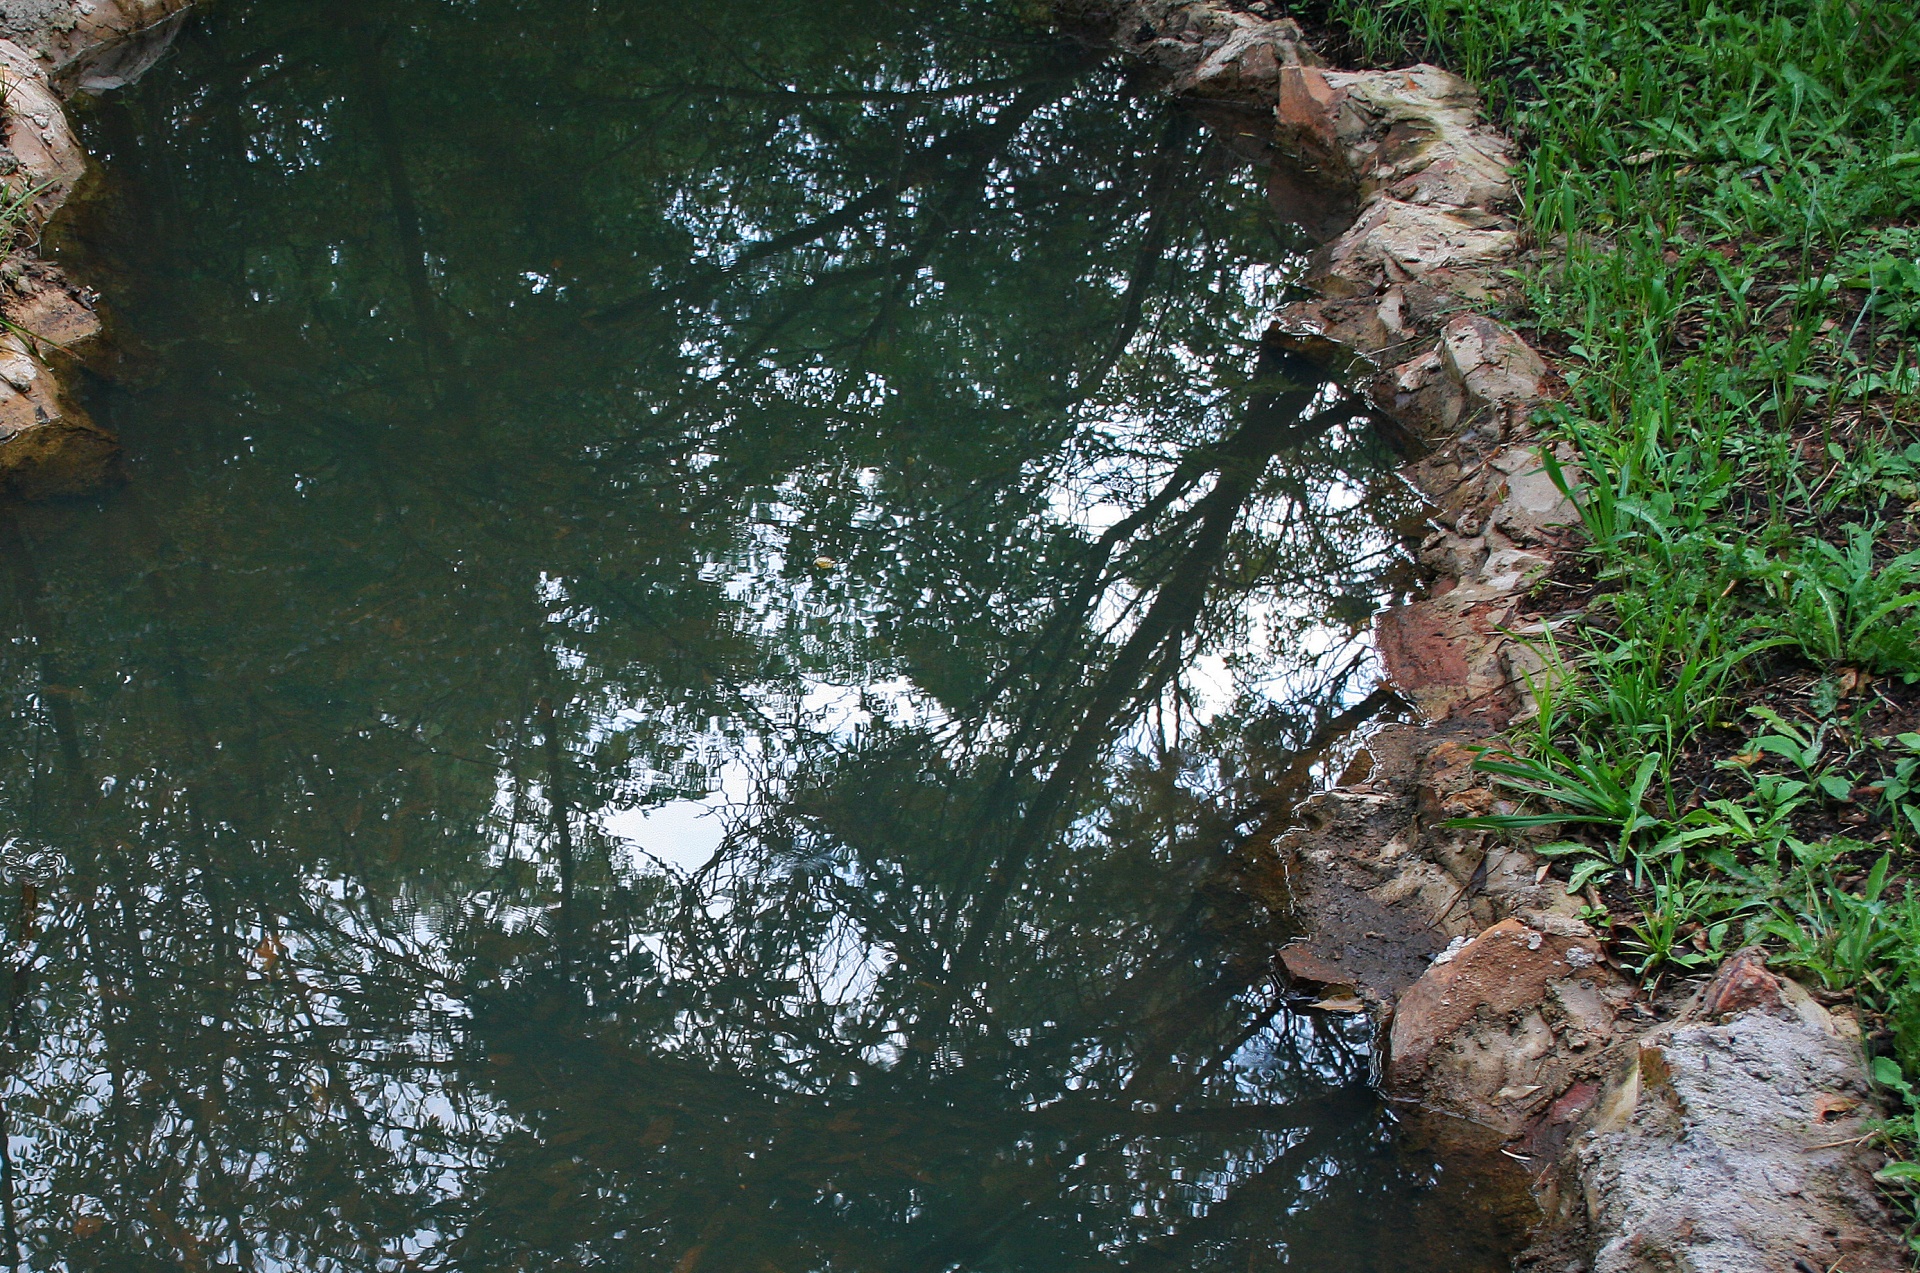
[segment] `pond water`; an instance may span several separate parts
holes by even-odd
[[[1528,1206],[1514,1180],[1435,1151],[1374,1096],[1359,1022],[1288,1006],[1271,955],[1296,930],[1264,840],[1291,800],[1337,767],[1373,708],[1367,618],[1408,585],[1403,528],[1420,514],[1363,410],[1320,372],[1261,342],[1305,246],[1217,130],[1168,104],[1137,71],[1047,33],[1007,0],[719,0],[703,5],[572,0],[255,0],[216,6],[138,88],[94,106],[86,130],[105,174],[62,230],[68,262],[106,293],[114,352],[88,374],[87,406],[127,442],[129,483],[98,498],[0,515],[0,813],[7,831],[2,1264],[77,1270],[1488,1270],[1505,1267]]]

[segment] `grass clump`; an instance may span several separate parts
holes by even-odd
[[[1566,838],[1545,846],[1570,890],[1585,895],[1623,963],[1650,981],[1711,966],[1733,943],[1764,939],[1829,997],[1851,996],[1870,1029],[1877,1077],[1906,1110],[1885,1131],[1896,1159],[1920,1156],[1920,886],[1920,357],[1920,27],[1907,0],[1330,0],[1328,14],[1372,63],[1437,60],[1485,87],[1492,110],[1524,144],[1517,184],[1523,225],[1543,251],[1517,320],[1558,357],[1569,391],[1542,422],[1583,472],[1551,471],[1578,499],[1588,543],[1581,573],[1557,581],[1560,621],[1545,648],[1554,682],[1528,732],[1482,765],[1534,810],[1478,823],[1517,832],[1557,823]],[[1897,1160],[1882,1179],[1920,1198],[1920,1168]]]

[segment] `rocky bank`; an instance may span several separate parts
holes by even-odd
[[[1435,576],[1426,598],[1380,615],[1375,634],[1391,682],[1425,720],[1381,729],[1339,784],[1261,828],[1250,847],[1283,875],[1308,936],[1279,953],[1287,977],[1328,1005],[1365,1004],[1381,1028],[1381,1077],[1389,1095],[1480,1127],[1530,1170],[1545,1217],[1521,1266],[1556,1273],[1894,1272],[1909,1265],[1870,1177],[1879,1162],[1863,1137],[1875,1109],[1855,1023],[1766,969],[1762,951],[1741,951],[1692,996],[1650,1003],[1614,969],[1580,909],[1528,849],[1444,823],[1493,810],[1501,800],[1473,771],[1474,749],[1531,711],[1529,681],[1542,667],[1524,639],[1554,622],[1528,596],[1571,542],[1578,516],[1547,475],[1529,418],[1557,389],[1552,366],[1496,318],[1534,251],[1513,215],[1509,143],[1485,121],[1473,87],[1437,66],[1349,71],[1326,67],[1302,28],[1264,0],[1056,0],[1060,21],[1157,67],[1169,91],[1274,158],[1274,200],[1323,238],[1305,282],[1318,296],[1287,308],[1269,338],[1306,352],[1358,354],[1369,368],[1364,391],[1419,455],[1401,473],[1431,504],[1420,558]]]
[[[105,91],[128,83],[157,60],[179,27],[191,0],[0,0],[0,248],[0,464],[0,491],[30,499],[92,489],[111,477],[118,454],[117,443],[73,402],[61,383],[100,328],[91,293],[38,256],[39,232],[70,195],[86,169],[86,157],[76,138],[64,103],[75,94]]]

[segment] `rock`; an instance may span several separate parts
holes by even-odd
[[[1242,14],[1234,14],[1240,21],[1190,74],[1175,81],[1175,90],[1203,97],[1250,100],[1275,93],[1282,67],[1300,67],[1304,58],[1315,60],[1298,25],[1290,20],[1267,21]]]
[[[1701,996],[1696,1012],[1702,1019],[1718,1021],[1754,1009],[1784,1015],[1787,1009],[1781,980],[1766,968],[1767,956],[1763,947],[1745,947],[1729,957]]]
[[[1394,687],[1421,707],[1428,717],[1443,717],[1455,701],[1468,697],[1466,687],[1472,678],[1473,652],[1469,646],[1479,638],[1457,630],[1443,610],[1432,600],[1393,607],[1375,618],[1375,643]]]
[[[41,262],[27,262],[13,283],[13,293],[0,302],[0,309],[12,327],[29,335],[39,345],[71,352],[100,334],[101,324],[98,314],[68,282],[61,270]]]
[[[1507,172],[1511,161],[1506,141],[1479,119],[1479,97],[1465,81],[1437,67],[1424,64],[1398,71],[1329,71],[1304,63],[1281,69],[1275,115],[1281,146],[1297,160],[1341,176],[1364,197],[1382,194],[1400,202],[1443,207],[1488,209],[1512,197]]]
[[[1443,354],[1437,349],[1429,348],[1391,369],[1372,383],[1370,397],[1403,426],[1424,439],[1442,438],[1454,433],[1467,412],[1468,402],[1464,387],[1450,374]]]
[[[1391,685],[1432,720],[1471,713],[1482,715],[1489,733],[1509,719],[1520,704],[1512,693],[1504,652],[1511,641],[1504,631],[1514,619],[1514,589],[1470,579],[1426,599],[1391,608],[1375,618],[1375,642]]]
[[[1450,934],[1433,926],[1433,918],[1459,890],[1443,870],[1416,855],[1410,790],[1414,756],[1396,741],[1421,732],[1388,725],[1369,740],[1369,782],[1379,790],[1330,792],[1308,800],[1265,834],[1272,835],[1294,912],[1308,918],[1311,931],[1279,953],[1284,970],[1305,987],[1347,985],[1378,1010],[1419,977]]]
[[[66,400],[46,356],[83,345],[100,331],[98,316],[73,293],[58,270],[39,261],[16,262],[2,310],[12,329],[0,336],[0,489],[13,497],[32,499],[76,494],[101,485],[115,472],[119,448],[114,438]]]
[[[1412,335],[1400,322],[1398,296],[1390,291],[1386,296],[1306,301],[1290,304],[1281,313],[1280,324],[1284,330],[1307,336],[1322,337],[1347,348],[1370,354],[1378,353],[1409,339]]]
[[[1473,407],[1528,410],[1550,397],[1546,362],[1509,328],[1480,314],[1460,314],[1442,328],[1440,348],[1448,373],[1461,385]]]
[[[1878,1117],[1853,1024],[1828,1014],[1795,982],[1772,973],[1758,947],[1735,952],[1673,1023],[1624,1040],[1612,1050],[1596,1097],[1576,1086],[1529,1130],[1524,1148],[1547,1157],[1569,1148],[1542,1177],[1551,1215],[1521,1268],[1590,1268],[1593,1273],[1728,1273],[1756,1269],[1844,1269],[1859,1273],[1892,1273],[1909,1265],[1870,1177],[1879,1157],[1863,1147],[1873,1120]],[[1585,1108],[1569,1134],[1557,1110],[1578,1092]],[[1594,1252],[1590,1260],[1570,1266],[1559,1256],[1572,1246]]]
[[[39,60],[54,83],[87,92],[101,92],[126,85],[156,62],[176,33],[193,0],[0,0],[0,33]]]
[[[114,474],[119,453],[118,441],[75,408],[62,407],[55,413],[23,420],[23,415],[39,408],[36,400],[9,387],[0,390],[0,489],[18,498],[39,499],[84,493],[106,484]]]
[[[1303,987],[1318,989],[1347,983],[1347,973],[1342,965],[1318,953],[1305,943],[1295,943],[1283,948],[1280,953],[1282,965],[1292,980]]]
[[[0,336],[0,380],[16,392],[23,394],[29,391],[40,374],[40,364],[17,335],[9,333]]]
[[[1511,1134],[1520,1131],[1535,1114],[1570,1087],[1580,1066],[1560,1045],[1562,1036],[1573,1034],[1581,1045],[1572,1052],[1595,1049],[1609,1041],[1624,988],[1600,960],[1598,942],[1591,933],[1572,936],[1531,927],[1516,917],[1489,927],[1444,964],[1437,963],[1400,997],[1394,1011],[1385,1072],[1389,1088],[1414,1094],[1424,1104]]]
[[[1302,67],[1292,68],[1280,76],[1274,110],[1279,138],[1284,150],[1296,164],[1326,174],[1329,178],[1358,186],[1358,169],[1364,165],[1359,156],[1350,150],[1347,141],[1365,131],[1342,114],[1347,101],[1344,87],[1322,70]]]
[[[1448,738],[1435,743],[1422,757],[1416,789],[1417,806],[1423,818],[1434,821],[1460,815],[1465,798],[1485,789],[1479,785],[1479,776],[1473,767],[1480,754],[1476,747]]]
[[[1263,828],[1253,839],[1272,834],[1294,912],[1308,918],[1310,932],[1280,952],[1282,967],[1304,988],[1348,984],[1384,1018],[1395,999],[1424,976],[1451,939],[1465,940],[1479,934],[1503,914],[1520,912],[1535,929],[1558,936],[1591,940],[1592,933],[1577,918],[1576,905],[1555,886],[1534,883],[1534,859],[1525,850],[1490,844],[1484,834],[1438,826],[1442,818],[1480,809],[1492,796],[1472,768],[1473,752],[1462,741],[1479,735],[1476,722],[1452,721],[1429,726],[1387,724],[1367,739],[1364,790],[1337,790],[1314,797],[1294,811],[1295,825],[1278,834]]]
[[[1299,25],[1289,19],[1272,20],[1221,6],[1189,0],[1058,0],[1053,7],[1057,18],[1137,55],[1169,73],[1171,88],[1177,93],[1215,99],[1272,100],[1282,67],[1319,64]]]
[[[1356,296],[1375,292],[1392,283],[1419,280],[1446,287],[1462,298],[1476,300],[1492,297],[1500,290],[1499,272],[1517,250],[1518,236],[1512,224],[1501,218],[1470,208],[1447,208],[1413,204],[1382,197],[1368,204],[1348,231],[1320,253],[1305,282],[1331,296]]]
[[[1278,325],[1284,330],[1317,333],[1367,355],[1381,355],[1380,361],[1391,364],[1407,357],[1457,309],[1458,302],[1437,289],[1409,280],[1362,297],[1326,298],[1291,303],[1281,311]]]
[[[36,223],[42,223],[60,206],[85,169],[85,155],[73,133],[62,104],[51,88],[45,69],[33,55],[13,41],[0,39],[0,73],[7,85],[3,119],[5,145],[18,162],[20,168],[5,182],[14,193],[39,187],[32,206]]]
[[[97,94],[128,86],[154,66],[166,53],[182,28],[193,0],[110,0],[93,4],[91,12],[74,29],[72,37],[64,43],[65,59],[57,59],[56,81],[71,84],[80,92]]]
[[[1442,527],[1432,531],[1422,540],[1417,555],[1419,561],[1438,575],[1453,579],[1475,578],[1492,550],[1484,536],[1467,537]]]
[[[1698,1020],[1651,1033],[1633,1047],[1575,1146],[1576,1205],[1597,1245],[1593,1273],[1746,1273],[1757,1269],[1842,1268],[1852,1273],[1894,1273],[1909,1266],[1870,1178],[1874,1160],[1859,1144],[1875,1110],[1857,1046],[1793,1013],[1751,1006],[1722,1023]],[[1749,964],[1729,986],[1757,987]]]
[[[1576,1082],[1544,1109],[1520,1143],[1526,1156],[1551,1162],[1557,1158],[1585,1115],[1597,1104],[1601,1089],[1597,1083],[1590,1081]]]
[[[1548,575],[1552,567],[1551,559],[1540,554],[1512,547],[1491,548],[1476,571],[1477,581],[1496,592],[1520,594]]]
[[[1275,190],[1344,189],[1357,211],[1344,232],[1324,234],[1305,282],[1321,294],[1281,312],[1285,331],[1338,342],[1377,361],[1366,393],[1405,438],[1426,447],[1401,472],[1433,505],[1420,559],[1441,575],[1428,597],[1379,616],[1375,638],[1392,680],[1429,721],[1380,729],[1337,789],[1305,803],[1293,828],[1262,828],[1286,867],[1292,899],[1313,932],[1281,952],[1280,963],[1302,985],[1353,987],[1391,1025],[1385,1075],[1393,1087],[1439,1109],[1516,1135],[1559,1219],[1522,1266],[1608,1273],[1729,1273],[1765,1269],[1889,1271],[1906,1265],[1855,1141],[1873,1114],[1853,1022],[1832,1016],[1750,950],[1729,961],[1683,1021],[1642,1036],[1621,1026],[1630,994],[1558,885],[1534,882],[1532,855],[1444,821],[1497,808],[1498,797],[1471,772],[1471,747],[1530,702],[1525,683],[1552,670],[1508,629],[1548,633],[1517,606],[1580,522],[1531,438],[1530,413],[1557,388],[1547,363],[1509,328],[1467,307],[1499,295],[1523,248],[1509,206],[1508,144],[1483,122],[1472,86],[1434,67],[1348,72],[1325,69],[1289,35],[1264,45],[1251,17],[1206,0],[1062,0],[1125,16],[1122,43],[1165,67],[1183,92],[1263,100],[1273,109],[1275,146],[1299,169]],[[1321,225],[1333,205],[1316,196],[1310,221]],[[1581,474],[1565,451],[1555,456],[1577,487]]]
[[[1459,315],[1446,324],[1438,341],[1375,379],[1371,393],[1376,403],[1419,436],[1437,441],[1455,437],[1469,421],[1484,421],[1480,433],[1493,441],[1527,433],[1530,412],[1550,396],[1549,373],[1543,361],[1511,330],[1480,315]],[[1354,334],[1367,337],[1387,334],[1385,317],[1375,310],[1376,324],[1365,324],[1362,310],[1349,319]]]
[[[1560,682],[1563,673],[1561,664],[1549,661],[1547,647],[1531,644],[1526,639],[1514,639],[1502,646],[1501,657],[1506,671],[1508,690],[1517,703],[1514,716],[1515,722],[1535,719]],[[1526,638],[1534,634],[1518,631],[1516,638]]]
[[[1443,475],[1459,467],[1435,462],[1415,484],[1443,491],[1442,514],[1453,522],[1422,541],[1421,559],[1444,575],[1429,597],[1385,611],[1375,619],[1376,642],[1391,683],[1432,719],[1474,711],[1496,726],[1529,709],[1546,661],[1516,638],[1519,599],[1552,570],[1552,556],[1522,544],[1550,547],[1562,542],[1578,519],[1577,510],[1547,477],[1535,446],[1517,445],[1498,448],[1449,485]]]
[[[1543,462],[1539,445],[1508,446],[1490,457],[1489,464],[1502,475],[1502,486],[1488,520],[1511,539],[1520,543],[1553,546],[1563,545],[1581,525],[1579,510],[1553,480]],[[1577,488],[1581,480],[1580,471],[1569,455],[1556,454],[1570,487]]]

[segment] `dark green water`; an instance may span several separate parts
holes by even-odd
[[[115,355],[86,386],[88,406],[126,439],[130,484],[98,499],[0,517],[0,815],[7,828],[4,1265],[95,1270],[1452,1270],[1503,1268],[1526,1207],[1511,1188],[1404,1135],[1367,1087],[1367,1040],[1350,1021],[1288,1010],[1270,960],[1294,922],[1249,834],[1284,807],[1369,683],[1365,619],[1406,583],[1400,529],[1414,512],[1365,416],[1313,371],[1259,348],[1303,246],[1216,135],[1123,68],[1030,26],[996,0],[718,0],[714,3],[228,0],[134,91],[95,107],[87,129],[105,174],[64,249],[116,314]]]

